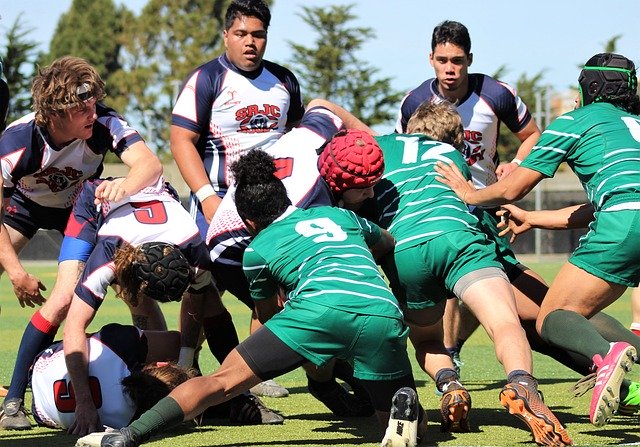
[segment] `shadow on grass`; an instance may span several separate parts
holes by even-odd
[[[631,444],[640,442],[640,436],[637,432],[638,416],[616,416],[606,427],[598,428],[590,425],[588,413],[580,415],[568,411],[573,408],[563,406],[551,406],[556,417],[567,427],[570,436],[574,438],[585,436],[601,438],[603,442],[593,441],[587,444],[579,442],[579,445],[608,445]],[[501,427],[510,427],[519,428],[527,432],[529,431],[526,424],[497,404],[496,408],[474,408],[470,414],[470,421],[471,433],[498,433]],[[456,438],[459,434],[443,433],[429,428],[429,445],[436,445]],[[430,421],[440,421],[440,415],[437,410],[427,411]],[[530,441],[518,443],[514,441],[514,445],[531,445]],[[575,430],[575,426],[580,427],[580,431]]]
[[[496,390],[497,393],[503,388],[506,383],[506,376],[504,379],[488,381],[484,380],[479,381],[473,380],[463,380],[461,381],[469,392],[478,391],[487,391]],[[564,383],[570,384],[574,384],[577,380],[572,378],[543,378],[538,380],[538,384],[544,393],[544,386],[556,385]],[[569,389],[568,385],[567,389]]]

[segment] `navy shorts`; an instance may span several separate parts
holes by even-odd
[[[45,207],[38,204],[25,197],[18,192],[14,192],[10,198],[8,206],[5,207],[4,224],[14,229],[29,239],[31,239],[39,229],[55,230],[63,234],[67,224],[72,208],[61,208]]]

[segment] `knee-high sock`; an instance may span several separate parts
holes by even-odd
[[[159,401],[155,406],[141,415],[136,421],[132,422],[129,426],[138,442],[142,442],[147,440],[154,434],[163,429],[170,428],[183,422],[185,415],[178,403],[172,398],[168,396]]]
[[[621,324],[618,320],[611,316],[602,312],[600,312],[589,319],[591,323],[601,335],[604,338],[610,342],[622,341],[630,344],[635,347],[638,352],[640,352],[640,337],[632,332]]]
[[[576,312],[565,310],[557,310],[548,314],[543,323],[542,328],[541,335],[543,339],[553,345],[575,353],[580,354],[588,358],[592,359],[595,354],[599,354],[603,356],[608,352],[610,346],[609,341],[602,337],[592,324],[584,317]]]
[[[24,398],[28,381],[29,370],[33,362],[38,354],[52,343],[59,326],[55,326],[41,316],[40,311],[36,311],[25,329],[19,348],[14,368],[10,386],[6,398]]]
[[[212,353],[217,360],[221,364],[226,357],[239,343],[237,333],[230,314],[226,309],[223,314],[203,319],[203,330],[210,349]]]
[[[578,373],[582,375],[590,374],[590,370],[593,363],[592,359],[586,357],[580,354],[566,350],[562,348],[553,345],[544,340],[537,332],[535,326],[535,321],[528,320],[521,322],[532,350],[550,357]]]

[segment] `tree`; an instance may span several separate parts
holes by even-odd
[[[129,102],[129,95],[121,89],[121,85],[112,81],[121,75],[122,65],[123,30],[133,22],[133,13],[123,6],[117,8],[113,0],[96,1],[92,0],[73,0],[69,10],[60,17],[50,44],[49,53],[41,59],[41,63],[45,65],[62,56],[71,55],[84,58],[94,66],[105,82],[107,95],[105,103],[123,113]]]
[[[515,85],[518,95],[528,107],[531,114],[533,115],[536,107],[536,96],[547,88],[542,82],[544,74],[543,70],[530,77],[525,73],[521,74]],[[520,145],[520,140],[504,125],[500,125],[497,149],[501,161],[505,161],[512,160],[515,156]],[[491,77],[498,79],[506,74],[507,71],[505,66],[501,66]]]
[[[203,63],[215,57],[223,50],[222,33],[225,11],[231,0],[150,0],[132,26],[128,27],[123,35],[124,51],[123,65],[125,69],[114,82],[130,94],[131,99],[129,112],[153,131],[153,135],[147,137],[158,149],[160,153],[168,153],[168,147],[164,142],[168,141],[171,111],[178,87],[190,72]]]
[[[381,78],[377,76],[380,70],[357,58],[356,54],[366,40],[376,37],[371,27],[349,27],[347,23],[357,18],[352,13],[353,5],[334,5],[326,8],[318,7],[302,7],[303,12],[297,15],[317,34],[313,47],[307,47],[292,41],[287,41],[293,51],[291,62],[293,70],[299,78],[304,96],[307,101],[314,97],[325,98],[344,107],[369,125],[375,125],[388,122],[395,118],[395,108],[402,98],[403,92],[391,90],[391,78]]]
[[[24,27],[22,20],[22,14],[20,14],[13,23],[6,33],[4,47],[2,51],[4,54],[3,58],[4,72],[8,87],[11,95],[9,109],[8,123],[30,112],[31,96],[30,92],[31,80],[35,71],[35,62],[38,56],[37,48],[39,43],[26,38],[34,29]]]

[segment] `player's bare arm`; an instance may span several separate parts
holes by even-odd
[[[308,103],[307,110],[317,106],[321,106],[329,110],[340,118],[347,129],[354,129],[363,131],[373,135],[377,135],[377,133],[354,115],[342,107],[329,101],[322,99],[313,99]]]
[[[594,219],[594,208],[590,203],[586,203],[555,210],[546,210],[528,211],[513,205],[503,205],[501,210],[496,214],[508,217],[498,224],[498,228],[502,229],[499,235],[504,236],[510,232],[512,233],[511,240],[513,243],[517,236],[533,228],[553,230],[565,229],[582,228],[586,227]]]
[[[17,299],[21,307],[29,306],[33,308],[42,304],[46,301],[41,292],[47,289],[37,277],[28,273],[21,264],[15,248],[12,243],[10,233],[12,233],[14,237],[23,239],[21,246],[27,243],[28,239],[16,231],[7,227],[3,224],[0,224],[0,265],[7,274],[12,284]]]
[[[198,197],[201,204],[204,215],[209,224],[221,201],[211,186],[209,178],[206,172],[201,158],[195,146],[200,136],[199,134],[172,124],[171,128],[170,141],[171,151],[182,176],[189,187]]]
[[[540,130],[534,120],[532,118],[523,130],[519,132],[515,133],[521,143],[514,159],[507,163],[503,163],[497,167],[496,172],[497,179],[499,180],[508,175],[519,166],[519,165],[528,155],[531,151],[532,148],[538,140],[541,134]]]
[[[437,162],[435,169],[440,176],[436,178],[438,181],[447,185],[468,205],[497,206],[513,202],[522,198],[535,187],[538,182],[542,180],[543,176],[536,171],[523,167],[519,167],[508,176],[497,182],[485,188],[480,189],[476,189],[471,182],[466,179],[455,164],[448,164],[441,162]]]
[[[74,295],[65,323],[63,340],[65,359],[70,378],[74,386],[76,405],[75,411],[76,420],[68,429],[69,434],[82,436],[95,431],[103,431],[101,421],[91,396],[88,379],[88,360],[89,356],[87,339],[85,332],[96,311],[76,295]]]
[[[123,162],[130,168],[129,172],[126,177],[103,181],[95,190],[96,204],[102,201],[117,201],[125,197],[128,197],[139,192],[145,187],[153,185],[162,174],[162,165],[159,160],[147,146],[143,141],[138,141],[122,153],[121,157]]]

